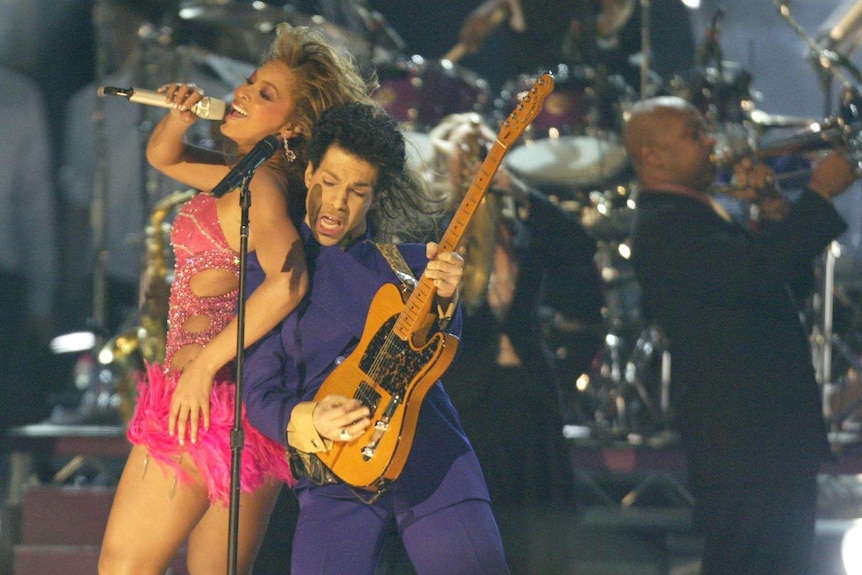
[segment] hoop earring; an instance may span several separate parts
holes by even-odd
[[[296,155],[294,151],[290,149],[289,144],[289,140],[286,136],[283,141],[284,143],[284,153],[287,161],[291,163],[295,161]]]

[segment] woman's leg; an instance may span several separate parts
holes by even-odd
[[[103,540],[99,563],[99,575],[160,575],[165,572],[177,551],[209,506],[206,488],[189,458],[182,463],[195,480],[188,485],[176,480],[174,472],[162,466],[141,446],[136,445],[132,449],[123,471],[115,496]]]
[[[188,556],[187,563],[191,575],[227,572],[229,523],[229,507],[218,503],[210,506],[189,537]],[[253,493],[241,493],[239,505],[239,526],[237,534],[237,573],[243,575],[250,574],[257,554],[265,534],[269,518],[283,484],[274,480]],[[286,554],[285,559],[285,573],[288,568]]]

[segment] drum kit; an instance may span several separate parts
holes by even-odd
[[[585,384],[579,377],[577,385],[591,400],[594,419],[613,438],[667,431],[673,404],[667,383],[665,344],[659,331],[642,323],[638,310],[639,292],[627,259],[628,239],[637,193],[628,158],[622,144],[622,129],[627,113],[639,94],[619,76],[605,74],[590,66],[561,62],[553,69],[555,89],[517,145],[506,154],[505,166],[533,187],[549,195],[574,214],[599,243],[596,263],[607,290],[605,347],[588,375],[593,381]],[[418,169],[436,169],[429,132],[451,114],[470,112],[480,115],[491,126],[505,118],[544,69],[513,77],[495,94],[480,75],[450,59],[434,59],[407,52],[397,32],[361,0],[339,1],[326,15],[303,11],[292,5],[205,0],[179,2],[179,21],[233,38],[232,53],[200,52],[208,67],[217,71],[221,77],[239,78],[267,47],[278,22],[315,28],[335,44],[352,53],[362,68],[376,73],[380,85],[372,96],[402,125],[408,144],[410,159]],[[781,142],[797,152],[804,137],[812,135],[812,120],[763,113],[756,108],[751,75],[742,65],[720,59],[714,62],[702,62],[694,69],[658,84],[643,55],[629,60],[647,68],[639,93],[648,95],[673,94],[693,103],[715,127],[719,143],[729,158],[750,153],[772,129],[797,129],[797,135]],[[858,42],[861,16],[848,8],[827,31],[832,46]]]

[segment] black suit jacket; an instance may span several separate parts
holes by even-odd
[[[818,386],[815,379],[806,329],[799,317],[806,294],[801,287],[814,285],[810,280],[813,260],[846,226],[829,202],[806,190],[785,219],[755,235],[742,226],[723,220],[707,203],[679,194],[645,191],[639,196],[632,237],[632,263],[642,290],[641,308],[646,318],[660,324],[671,343],[671,383],[679,397],[678,424],[688,448],[690,479],[695,486],[706,487],[712,482],[758,474],[809,471],[829,454]]]

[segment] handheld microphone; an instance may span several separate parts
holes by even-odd
[[[240,186],[246,178],[250,177],[259,166],[273,155],[275,151],[281,147],[281,142],[277,135],[269,135],[256,144],[252,149],[213,189],[211,193],[216,198],[221,197],[230,191]]]
[[[165,101],[165,95],[157,92],[136,88],[119,88],[104,86],[98,89],[97,93],[99,97],[111,95],[124,97],[132,102],[147,105],[172,109],[173,105]],[[209,97],[204,97],[191,108],[192,112],[200,118],[208,120],[222,120],[225,114],[226,105],[224,101]]]

